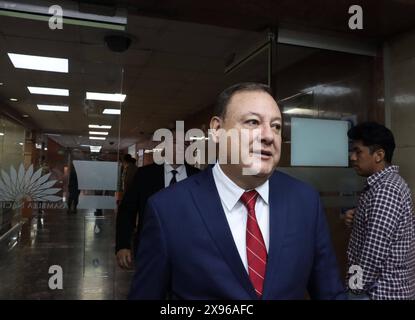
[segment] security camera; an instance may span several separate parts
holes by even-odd
[[[114,52],[123,52],[127,50],[130,46],[131,42],[131,38],[125,35],[108,35],[106,36],[105,36],[104,40],[110,50]]]

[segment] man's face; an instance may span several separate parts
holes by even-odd
[[[357,174],[361,176],[368,177],[376,172],[376,165],[377,167],[376,158],[376,151],[372,155],[368,146],[363,145],[362,141],[354,141],[352,145],[352,151],[351,149],[350,159],[351,163]]]
[[[226,130],[235,129],[241,133],[242,129],[249,134],[248,142],[249,140],[248,150],[240,150],[240,155],[247,154],[254,161],[256,176],[262,177],[271,175],[278,163],[280,158],[281,144],[281,133],[282,123],[281,114],[275,100],[267,93],[260,91],[243,91],[234,94],[228,104],[226,114],[222,122],[222,129]],[[247,166],[244,159],[238,163],[233,165],[239,167],[237,173]],[[228,145],[227,151],[228,161],[231,159],[231,149]],[[240,147],[245,148],[244,143]]]

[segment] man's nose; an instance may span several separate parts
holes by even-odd
[[[272,127],[268,124],[264,124],[261,128],[261,142],[268,144],[272,143],[274,139],[274,135]]]
[[[356,153],[355,152],[351,152],[350,155],[350,161],[356,161],[357,160]]]

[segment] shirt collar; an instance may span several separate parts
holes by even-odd
[[[399,166],[393,165],[391,165],[380,171],[373,174],[367,178],[367,182],[368,186],[373,186],[373,185],[387,174],[390,173],[399,173]]]
[[[164,170],[165,174],[172,172],[170,171],[176,170],[179,175],[183,172],[184,169],[185,171],[185,167],[186,166],[182,165],[179,166],[175,169],[169,164],[165,162],[164,165]]]
[[[218,163],[216,163],[212,170],[215,180],[216,185],[221,199],[230,212],[238,202],[245,191],[249,191],[243,189],[236,184],[223,172]],[[266,204],[268,204],[269,194],[269,184],[268,179],[266,182],[256,188],[255,189]]]

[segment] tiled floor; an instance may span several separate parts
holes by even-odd
[[[133,271],[124,271],[117,266],[114,253],[115,224],[114,213],[107,210],[102,217],[95,217],[92,212],[80,211],[76,214],[69,215],[62,211],[46,211],[46,213],[27,222],[6,240],[0,243],[0,299],[126,299]],[[54,273],[49,274],[49,268],[54,265],[60,266],[62,270],[62,281],[63,289],[49,289],[49,281]],[[18,235],[17,242],[13,239]]]

